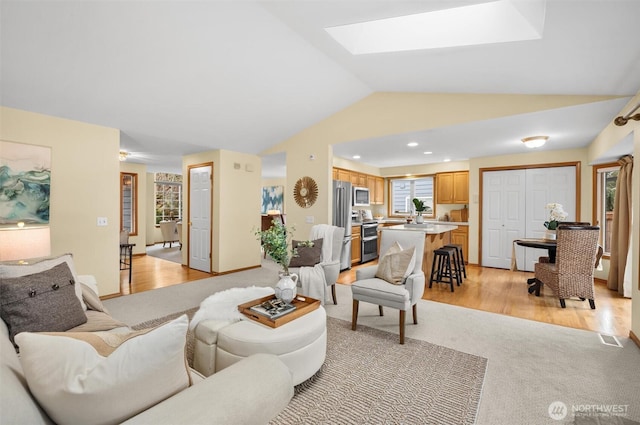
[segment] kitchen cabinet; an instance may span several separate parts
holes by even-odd
[[[384,204],[384,179],[381,177],[375,177],[375,185],[374,183],[375,189],[374,194],[372,199],[373,199],[372,203],[375,204]]]
[[[458,225],[457,229],[451,231],[451,243],[461,245],[463,253],[465,259],[465,263],[468,263],[468,225]]]
[[[370,193],[370,203],[373,204],[380,205],[384,204],[384,178],[377,176],[357,172],[334,167],[332,171],[333,179],[336,180],[347,181],[356,187],[364,187],[369,189]]]
[[[469,184],[468,171],[461,171],[459,172],[438,173],[436,176],[436,188],[437,192],[436,197],[438,204],[469,204]]]
[[[336,173],[337,177],[336,180],[350,182],[351,180],[351,174],[349,171],[341,169],[333,169],[337,171]]]
[[[352,232],[351,255],[351,265],[359,264],[361,260],[361,225],[353,225],[352,228]]]

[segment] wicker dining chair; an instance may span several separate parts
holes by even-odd
[[[566,308],[565,299],[573,297],[577,297],[583,300],[588,299],[591,308],[595,310],[594,289],[594,267],[597,258],[599,230],[599,226],[574,226],[560,225],[557,231],[557,254],[555,263],[549,263],[539,262],[535,264],[535,278],[538,284],[535,294],[539,296],[542,285],[547,285],[559,299],[562,308]]]

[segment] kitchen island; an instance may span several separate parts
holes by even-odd
[[[408,231],[421,232],[425,234],[425,239],[422,269],[425,275],[425,283],[429,282],[434,255],[433,251],[447,244],[451,243],[451,232],[457,229],[458,225],[447,224],[423,223],[425,224],[405,224],[385,227],[381,229],[382,232],[393,231]],[[384,253],[379,254],[384,256]]]

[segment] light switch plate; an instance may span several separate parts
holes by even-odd
[[[97,226],[107,226],[108,224],[108,222],[107,217],[97,217]]]
[[[305,221],[308,224],[312,224],[316,221],[315,220],[314,216],[306,216]]]

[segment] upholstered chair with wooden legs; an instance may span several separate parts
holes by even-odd
[[[412,309],[413,323],[417,325],[417,303],[423,296],[425,285],[425,276],[422,270],[425,236],[424,232],[387,229],[383,229],[381,233],[379,265],[356,269],[356,280],[351,286],[353,300],[352,323],[352,330],[356,331],[359,307],[360,301],[377,305],[379,315],[383,316],[383,306],[399,309],[399,324],[400,344],[404,344],[406,310]],[[400,279],[395,284],[376,276],[386,273],[378,273],[379,269],[386,267],[383,257],[397,242],[402,250],[398,255],[402,255],[407,250],[414,247],[413,260],[405,268],[404,279],[402,271],[399,272]],[[392,267],[403,262],[395,259],[391,262]]]
[[[557,232],[557,251],[555,263],[547,263],[539,262],[535,264],[535,278],[538,283],[536,295],[540,294],[541,285],[547,285],[559,299],[562,308],[566,307],[565,300],[572,297],[576,297],[582,300],[589,300],[590,308],[595,310],[594,289],[594,269],[597,263],[599,248],[598,242],[599,232],[599,226],[572,226],[560,225]]]

